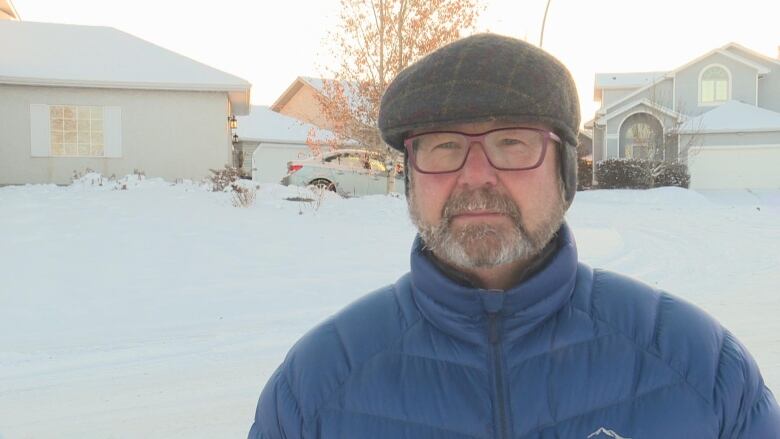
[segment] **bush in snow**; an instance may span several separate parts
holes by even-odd
[[[644,189],[653,187],[674,186],[687,188],[690,180],[686,164],[659,161],[655,161],[639,159],[610,159],[597,163],[595,172],[599,189],[627,188],[632,189]]]
[[[654,182],[653,187],[674,186],[688,188],[690,181],[690,176],[686,165],[681,163],[658,162],[653,172]]]
[[[256,193],[254,188],[247,187],[238,183],[239,182],[235,182],[230,185],[232,192],[232,202],[235,207],[249,207],[254,204]]]
[[[578,159],[578,166],[577,175],[578,181],[577,186],[577,190],[586,190],[591,188],[592,184],[592,178],[593,174],[592,165],[592,161],[584,159]]]
[[[211,176],[207,177],[207,181],[211,184],[212,191],[217,192],[221,192],[235,183],[241,178],[241,171],[237,168],[225,164],[225,168],[216,170],[210,168]]]
[[[599,189],[606,189],[635,188],[647,188],[652,187],[653,182],[652,165],[650,161],[639,159],[609,159],[597,163],[595,173]]]

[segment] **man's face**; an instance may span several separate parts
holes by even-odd
[[[462,170],[444,174],[427,174],[419,172],[410,165],[409,214],[427,247],[439,258],[458,267],[468,269],[493,267],[513,262],[530,260],[541,251],[561,225],[565,210],[561,180],[558,169],[557,144],[549,139],[543,163],[538,168],[522,171],[501,171],[490,166],[481,143],[473,143]],[[550,130],[546,125],[524,123],[520,124],[492,122],[456,124],[437,128],[468,133],[479,133],[498,128],[521,126]]]

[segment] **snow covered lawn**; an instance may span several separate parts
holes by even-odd
[[[131,181],[127,190],[114,190],[114,183],[98,186],[85,179],[69,187],[35,186],[0,188],[0,438],[101,438],[246,437],[260,390],[291,344],[308,328],[362,294],[395,280],[408,269],[408,253],[414,234],[403,198],[376,196],[355,199],[325,198],[320,208],[284,198],[309,195],[304,189],[262,185],[253,208],[233,208],[229,194],[210,192],[194,184],[172,185],[159,180]],[[780,191],[699,193],[680,189],[659,189],[647,191],[600,191],[579,193],[568,216],[578,242],[582,261],[627,273],[692,301],[716,316],[751,349],[773,391],[780,390],[780,269]]]

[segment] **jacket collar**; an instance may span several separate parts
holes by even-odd
[[[411,271],[413,295],[420,311],[433,325],[453,336],[480,344],[487,343],[486,324],[489,313],[500,315],[502,322],[502,338],[516,338],[528,332],[559,310],[570,298],[574,288],[577,268],[577,254],[575,242],[568,226],[564,223],[554,239],[556,249],[545,264],[514,287],[503,292],[481,289],[462,284],[445,274],[423,249],[423,244],[419,236],[415,240],[411,256]]]

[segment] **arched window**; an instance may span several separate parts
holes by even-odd
[[[711,66],[703,71],[700,78],[700,102],[703,104],[711,104],[723,102],[729,99],[730,89],[729,83],[730,78],[727,70],[720,66]]]
[[[659,120],[647,113],[636,113],[625,119],[620,128],[619,137],[619,158],[645,159],[662,160],[665,154],[664,148],[665,146],[663,128]]]

